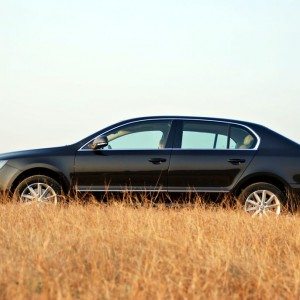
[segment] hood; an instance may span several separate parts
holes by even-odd
[[[36,149],[20,151],[12,152],[1,154],[0,155],[0,160],[8,160],[22,158],[33,157],[50,156],[57,155],[66,155],[73,154],[75,150],[74,151],[74,147],[70,146],[65,146],[61,147],[45,148],[40,149]]]

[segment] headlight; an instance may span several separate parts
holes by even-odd
[[[0,160],[0,169],[2,169],[7,162],[7,160]]]

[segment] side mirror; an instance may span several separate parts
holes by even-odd
[[[108,146],[108,140],[106,136],[99,136],[101,137],[97,137],[93,142],[92,147],[93,150],[97,150],[102,149],[107,146]]]

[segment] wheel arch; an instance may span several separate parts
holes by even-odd
[[[38,175],[42,175],[47,176],[53,179],[58,182],[61,186],[63,190],[64,194],[68,192],[70,188],[70,184],[66,177],[60,172],[44,167],[35,167],[26,170],[22,172],[16,177],[11,185],[10,190],[11,193],[13,193],[20,182],[21,182],[25,179],[31,176]]]
[[[243,189],[252,184],[260,182],[264,182],[267,183],[272,184],[285,194],[289,188],[289,186],[287,182],[280,177],[272,173],[267,172],[263,172],[261,173],[252,174],[244,178],[234,187],[232,191],[234,195],[235,195],[239,196]]]

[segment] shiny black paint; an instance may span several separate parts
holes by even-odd
[[[204,190],[225,191],[229,191],[231,186],[233,186],[247,167],[255,155],[255,151],[249,150],[242,151],[224,150],[189,150],[173,149],[169,170],[169,191],[180,189],[181,190],[192,190],[199,191]],[[245,163],[237,165],[227,161],[231,159],[240,159],[245,160]]]
[[[261,125],[241,121],[190,117],[157,117],[137,118],[117,123],[95,133],[75,144],[63,147],[16,152],[0,155],[0,160],[8,160],[7,164],[0,170],[0,190],[7,191],[12,189],[24,174],[41,174],[48,170],[56,174],[66,182],[68,189],[76,187],[83,190],[106,190],[108,185],[113,190],[123,190],[127,188],[137,190],[166,190],[179,192],[188,190],[205,191],[235,191],[256,178],[263,179],[268,182],[274,179],[274,182],[280,182],[284,188],[300,190],[300,145]],[[214,121],[228,123],[234,123],[251,128],[260,138],[261,142],[258,150],[185,150],[177,149],[178,143],[178,130],[182,119]],[[166,149],[162,150],[116,150],[78,151],[81,147],[94,138],[114,128],[129,123],[148,119],[170,119],[174,121]],[[229,159],[238,159],[245,160],[245,163],[235,164],[229,163]],[[157,158],[165,160],[157,164],[148,160]]]
[[[154,190],[167,189],[168,170],[171,152],[171,150],[112,150],[108,151],[102,150],[96,151],[79,151],[76,156],[75,167],[75,180],[80,190],[104,190],[108,189],[115,191],[119,191],[123,189],[144,190]],[[154,158],[161,158],[166,161],[157,164],[149,161]]]
[[[0,190],[5,191],[11,190],[22,177],[23,174],[35,174],[35,172],[40,174],[43,170],[57,174],[57,176],[65,186],[70,188],[74,171],[74,164],[75,154],[78,149],[74,144],[70,146],[31,150],[14,152],[0,155],[0,160],[8,160],[8,163],[0,171]]]

